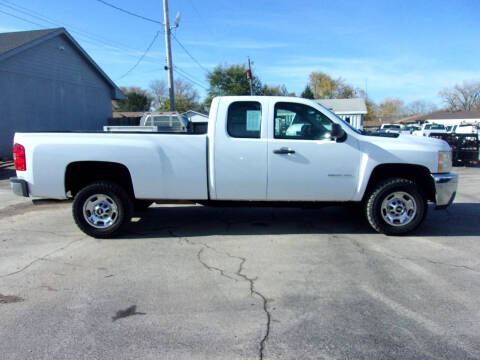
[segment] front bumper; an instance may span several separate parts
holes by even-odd
[[[431,174],[435,185],[436,209],[444,209],[448,207],[453,201],[455,197],[457,189],[458,183],[458,175],[451,173],[447,173],[443,174]]]
[[[11,179],[10,177],[10,183],[12,191],[17,195],[20,196],[28,197],[29,195],[28,186],[26,181],[22,179],[16,177],[12,177]]]

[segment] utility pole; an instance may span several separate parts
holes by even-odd
[[[247,79],[249,80],[250,90],[250,95],[254,95],[253,92],[252,74],[251,67],[251,62],[249,56],[248,58],[248,62]]]
[[[171,29],[169,23],[168,0],[163,0],[164,16],[165,36],[166,46],[167,64],[166,69],[168,72],[168,83],[169,91],[170,107],[170,111],[176,111],[175,102],[175,96],[174,87],[173,72],[172,57],[171,50],[170,37]]]

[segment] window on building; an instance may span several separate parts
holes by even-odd
[[[240,138],[260,138],[261,124],[261,119],[262,115],[261,110],[261,105],[259,102],[245,101],[231,103],[228,109],[227,122],[227,131],[230,136]]]
[[[350,118],[348,115],[346,118],[345,116],[345,121],[350,124],[351,124]]]

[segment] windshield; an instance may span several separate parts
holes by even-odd
[[[444,125],[434,124],[430,124],[426,125],[425,129],[428,130],[443,130],[445,129]]]

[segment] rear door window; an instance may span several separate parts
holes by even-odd
[[[260,102],[248,101],[239,101],[231,103],[228,109],[227,120],[227,132],[231,137],[242,138],[260,138],[262,111]]]

